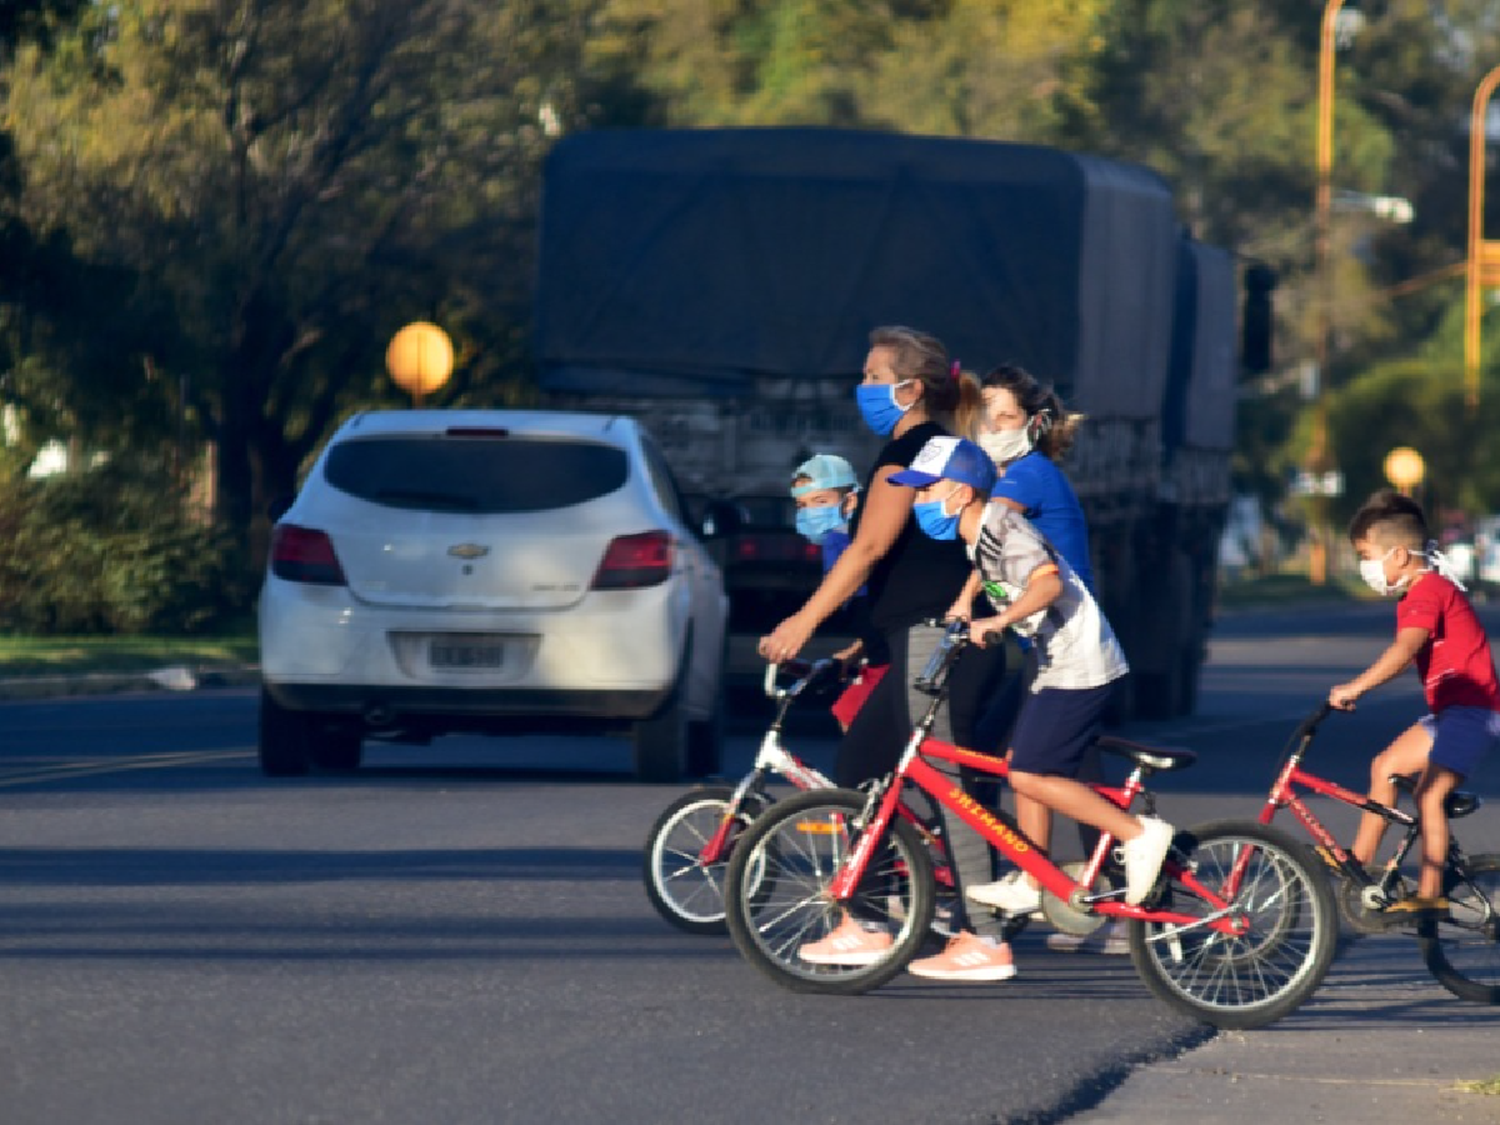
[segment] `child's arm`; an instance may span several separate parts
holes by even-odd
[[[946,620],[970,620],[973,602],[979,594],[982,587],[982,577],[977,569],[972,571],[957,599],[951,605],[944,615]]]
[[[1341,710],[1353,710],[1355,702],[1360,696],[1389,681],[1409,666],[1430,636],[1428,629],[1410,626],[1400,630],[1395,640],[1375,662],[1352,681],[1332,687],[1327,700],[1331,706]]]
[[[970,629],[970,642],[983,646],[987,634],[1002,631],[1014,623],[1025,619],[1049,606],[1062,594],[1064,588],[1057,564],[1049,562],[1034,569],[1027,578],[1025,587],[1020,596],[1008,605],[995,617],[984,618],[973,622]]]

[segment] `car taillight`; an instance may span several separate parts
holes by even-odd
[[[346,580],[331,541],[326,533],[292,524],[279,524],[274,529],[271,553],[271,570],[276,577],[300,583],[335,586],[346,585]]]
[[[592,588],[596,590],[612,590],[642,588],[656,585],[666,581],[672,571],[675,547],[671,535],[663,531],[654,531],[640,534],[618,537],[610,543],[593,579]]]
[[[752,533],[740,535],[736,541],[733,554],[737,562],[801,562],[822,563],[822,548],[797,536],[782,534],[757,535]]]

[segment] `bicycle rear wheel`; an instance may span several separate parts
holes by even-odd
[[[810,791],[779,802],[754,822],[735,847],[725,880],[726,920],[736,947],[751,964],[782,986],[800,992],[859,994],[886,983],[914,957],[925,939],[934,911],[933,875],[928,850],[913,828],[896,820],[871,849],[861,886],[847,905],[832,900],[827,889],[860,838],[854,824],[865,805],[865,796],[855,790]],[[860,923],[888,934],[892,942],[874,963],[861,965],[814,964],[801,958],[798,950],[829,935],[843,920],[847,909]]]
[[[753,793],[738,814],[722,858],[712,863],[704,863],[700,855],[730,808],[734,791],[727,787],[702,787],[681,795],[664,810],[648,832],[643,858],[643,879],[649,900],[663,918],[685,932],[707,935],[726,934],[723,882],[734,843],[769,801]]]
[[[1129,935],[1132,958],[1139,975],[1155,995],[1182,1011],[1221,1029],[1247,1029],[1267,1025],[1293,1011],[1318,987],[1332,962],[1338,930],[1336,906],[1325,877],[1301,846],[1277,830],[1246,822],[1215,822],[1179,835],[1179,844],[1187,854],[1185,865],[1168,860],[1168,873],[1154,909],[1206,919],[1223,912],[1204,893],[1216,895],[1228,902],[1231,916],[1246,924],[1241,934],[1224,934],[1202,923],[1186,924],[1132,920]]]
[[[1449,869],[1445,877],[1452,881],[1446,892],[1450,902],[1449,916],[1445,920],[1420,924],[1419,943],[1429,971],[1444,988],[1464,1000],[1486,1004],[1500,1004],[1500,855],[1487,854],[1469,857],[1465,875]]]

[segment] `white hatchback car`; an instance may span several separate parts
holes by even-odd
[[[458,731],[520,734],[625,731],[633,736],[635,773],[642,780],[670,781],[719,769],[723,703],[722,674],[727,607],[720,571],[690,527],[673,476],[651,439],[632,418],[579,413],[488,411],[392,411],[361,414],[342,425],[319,457],[298,496],[277,522],[258,611],[263,689],[258,752],[263,772],[274,777],[359,766],[366,737],[419,742]]]

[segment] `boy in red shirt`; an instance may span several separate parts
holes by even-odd
[[[1486,634],[1460,584],[1446,573],[1445,561],[1429,537],[1422,509],[1413,501],[1390,491],[1373,495],[1352,520],[1348,534],[1359,555],[1361,577],[1381,595],[1398,595],[1396,641],[1368,668],[1353,680],[1330,689],[1328,700],[1336,708],[1352,711],[1358,696],[1390,680],[1414,662],[1421,677],[1430,713],[1401,734],[1372,761],[1369,798],[1387,805],[1395,804],[1396,788],[1390,777],[1419,775],[1415,793],[1422,826],[1422,865],[1416,895],[1393,904],[1385,911],[1395,919],[1414,918],[1423,911],[1447,912],[1448,902],[1442,892],[1442,873],[1449,846],[1449,829],[1443,803],[1500,738],[1500,687]],[[1372,864],[1387,822],[1375,813],[1364,813],[1351,852],[1364,865]]]

